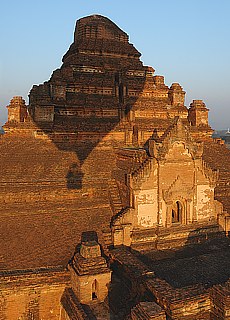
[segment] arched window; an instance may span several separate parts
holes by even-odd
[[[181,223],[182,219],[182,204],[178,201],[177,200],[174,206],[173,205],[172,214],[172,223]]]

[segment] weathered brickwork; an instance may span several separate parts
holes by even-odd
[[[59,319],[61,307],[59,303],[64,291],[70,280],[69,274],[65,271],[50,268],[36,269],[33,273],[28,273],[28,270],[23,270],[16,272],[2,272],[1,274],[0,319],[5,320],[12,319],[10,320],[27,319],[34,319],[38,320],[43,319],[49,320],[54,319]]]
[[[25,104],[25,100],[21,99],[23,98],[19,96],[15,96],[10,102],[10,104],[11,105],[7,106],[8,110],[8,122],[11,123],[20,123],[25,121],[28,115],[27,108],[27,107]]]
[[[77,21],[74,36],[74,41],[63,58],[61,67],[54,71],[50,79],[42,84],[33,86],[29,95],[29,105],[20,97],[13,97],[8,107],[8,120],[4,126],[5,135],[0,135],[0,257],[1,285],[0,320],[81,319],[184,319],[229,319],[229,248],[228,237],[230,229],[230,183],[230,150],[210,137],[213,131],[208,122],[208,110],[203,100],[193,100],[188,109],[185,105],[185,92],[178,82],[167,86],[162,75],[156,75],[152,67],[143,65],[140,59],[141,54],[129,41],[129,36],[105,16],[93,15]],[[98,234],[96,239],[84,240],[84,233]]]

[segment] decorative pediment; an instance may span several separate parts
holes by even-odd
[[[160,138],[154,133],[149,141],[149,154],[153,157],[159,160],[164,160],[169,151],[175,143],[183,143],[185,147],[191,155],[193,159],[201,158],[203,153],[203,143],[194,141],[191,136],[189,127],[185,125],[180,117],[175,117],[173,124],[170,126]]]

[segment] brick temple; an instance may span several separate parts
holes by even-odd
[[[61,67],[53,72],[49,80],[39,85],[34,85],[29,94],[29,104],[21,97],[13,97],[8,106],[8,120],[4,126],[5,134],[0,136],[0,229],[0,274],[1,278],[0,320],[36,320],[115,319],[120,320],[155,319],[159,320],[230,319],[230,199],[230,152],[220,139],[212,139],[213,131],[208,122],[208,109],[202,100],[193,100],[188,109],[185,105],[185,92],[180,84],[176,83],[166,86],[163,75],[157,75],[152,67],[143,65],[140,52],[129,42],[129,36],[108,18],[98,15],[78,19],[74,34],[74,41],[63,58]]]

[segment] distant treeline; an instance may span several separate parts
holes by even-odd
[[[215,138],[220,138],[225,141],[225,143],[228,149],[230,149],[230,134],[229,129],[227,130],[217,130],[213,133],[212,137]]]

